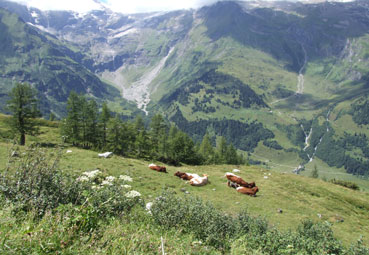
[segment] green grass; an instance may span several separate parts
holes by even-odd
[[[98,231],[87,234],[78,233],[68,225],[68,218],[63,218],[63,214],[57,213],[53,215],[49,214],[43,217],[42,221],[36,222],[31,218],[32,214],[25,216],[21,222],[12,214],[10,208],[5,208],[0,210],[0,252],[4,254],[54,254],[58,251],[62,250],[65,254],[157,254],[161,253],[161,239],[163,239],[164,251],[168,254],[221,254],[213,248],[200,244],[196,238],[189,234],[184,234],[179,230],[164,230],[154,225],[149,215],[141,210],[137,210],[129,216],[118,219],[113,219],[100,226]]]
[[[315,221],[328,221],[332,223],[336,235],[346,244],[357,240],[363,234],[365,242],[369,244],[369,194],[362,191],[354,191],[317,179],[287,173],[291,171],[284,166],[297,166],[298,160],[296,153],[277,152],[259,144],[253,155],[259,155],[258,160],[267,159],[271,170],[267,170],[256,166],[196,166],[168,167],[168,174],[159,173],[151,170],[147,167],[150,162],[141,160],[114,156],[108,159],[97,157],[98,152],[70,147],[64,147],[60,165],[61,169],[77,176],[86,171],[99,168],[106,174],[117,176],[124,174],[130,175],[134,180],[132,186],[143,194],[145,201],[151,201],[165,189],[173,189],[178,195],[186,196],[182,189],[188,191],[191,196],[197,196],[212,203],[218,208],[230,214],[235,214],[245,208],[254,216],[260,215],[267,218],[270,223],[284,230],[294,228],[304,219],[311,219]],[[248,181],[255,181],[261,190],[255,198],[242,195],[227,187],[224,173],[235,168],[241,169],[241,177]],[[334,178],[352,181],[358,184],[362,190],[369,190],[369,182],[347,174],[341,168],[337,173],[337,169],[330,168],[324,163],[315,158],[302,174],[308,177],[315,163],[318,167],[320,178],[324,177],[328,180]],[[41,134],[37,138],[27,136],[26,143],[30,144],[36,142],[49,146],[56,146],[61,143],[57,122],[42,121]],[[193,187],[173,175],[177,171],[181,171],[202,174],[207,173],[210,177],[210,184],[203,187]],[[0,145],[0,169],[4,169],[9,151],[12,145],[3,141]],[[8,117],[0,114],[0,132],[6,131],[7,128],[3,121]],[[336,218],[343,218],[344,222],[337,223]],[[276,212],[280,208],[284,210],[282,214]],[[64,153],[68,149],[72,150],[72,153]],[[318,218],[318,214],[322,214],[322,218]],[[263,178],[268,175],[268,179]]]
[[[106,174],[117,176],[124,174],[130,175],[135,180],[132,184],[133,188],[141,192],[146,201],[151,201],[161,193],[163,189],[169,188],[173,190],[179,195],[186,195],[181,189],[185,189],[192,196],[197,196],[212,203],[218,208],[230,214],[234,214],[245,208],[254,216],[260,215],[267,218],[271,223],[284,230],[292,229],[300,223],[302,219],[311,219],[315,221],[328,221],[332,223],[336,235],[345,243],[353,242],[363,234],[365,242],[369,241],[367,234],[369,230],[369,193],[355,191],[322,181],[292,174],[283,174],[273,171],[266,170],[258,167],[232,166],[225,165],[221,166],[194,166],[168,167],[168,174],[159,173],[151,170],[147,167],[150,162],[114,156],[108,159],[98,158],[97,152],[73,148],[64,148],[73,150],[73,153],[63,154],[60,163],[61,168],[66,171],[78,175],[85,171],[99,168]],[[233,189],[227,187],[226,180],[223,176],[226,171],[230,171],[236,167],[241,170],[241,177],[248,181],[255,181],[260,190],[256,197],[250,197],[239,194]],[[193,187],[173,175],[177,171],[183,171],[201,174],[205,173],[209,175],[210,184],[203,187]],[[1,158],[5,159],[8,145],[3,143],[1,147]],[[338,217],[342,217],[345,222],[338,223],[334,220]],[[284,210],[282,214],[276,212],[280,208]],[[318,214],[322,214],[322,219],[318,218]],[[4,167],[4,160],[0,162]],[[268,175],[268,179],[263,178]]]

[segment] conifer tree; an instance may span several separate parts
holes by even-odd
[[[13,114],[11,119],[9,119],[9,124],[13,131],[19,134],[19,145],[25,145],[25,134],[36,135],[38,132],[38,128],[36,123],[34,119],[39,116],[39,112],[37,108],[37,101],[35,97],[36,93],[35,92],[30,85],[27,84],[17,83],[11,91],[9,95],[10,99],[7,103],[7,107]]]
[[[150,135],[151,135],[152,144],[156,146],[152,148],[155,149],[156,158],[160,157],[166,157],[167,153],[167,126],[165,123],[164,119],[161,114],[157,114],[152,117],[150,125],[151,129]]]
[[[226,163],[229,164],[239,164],[239,159],[235,147],[231,144],[226,147],[226,157],[225,155]]]
[[[203,138],[202,142],[199,149],[199,153],[202,158],[203,158],[204,164],[209,164],[213,163],[214,157],[214,151],[208,134],[206,133]]]
[[[150,144],[149,138],[147,132],[145,128],[144,122],[141,116],[139,115],[135,118],[134,125],[134,145],[136,153],[136,156],[141,157],[147,156],[151,154],[152,154],[149,150],[149,142]]]
[[[50,112],[49,117],[50,122],[51,121],[55,121],[56,117],[54,113],[52,112]]]
[[[85,107],[82,107],[84,114],[82,115],[86,115],[85,122],[85,128],[86,126],[85,133],[85,147],[97,146],[98,138],[100,136],[98,128],[98,107],[96,101],[92,99],[86,102],[85,103]]]
[[[316,165],[314,165],[314,168],[311,174],[311,177],[314,178],[318,178],[319,176],[318,169]]]
[[[107,125],[111,117],[111,113],[105,101],[102,105],[102,109],[101,114],[99,120],[100,120],[101,136],[102,134],[101,140],[102,138],[101,144],[102,142],[102,147],[105,148],[106,146],[107,129]]]
[[[122,134],[122,123],[119,115],[117,114],[115,118],[110,119],[107,126],[108,127],[107,132],[107,145],[109,149],[110,150],[115,153],[120,154],[123,152],[123,148],[121,140]]]
[[[78,145],[80,143],[81,139],[80,133],[81,131],[80,123],[81,119],[80,115],[81,115],[80,111],[82,106],[80,98],[76,92],[72,91],[69,96],[67,102],[67,116],[63,123],[61,127],[61,132],[63,137],[66,142],[70,142],[74,145]]]
[[[221,137],[219,141],[219,143],[217,147],[217,156],[216,161],[218,161],[214,163],[220,164],[224,164],[227,163],[227,158],[226,160],[227,154],[227,149],[228,151],[226,139],[223,137]]]

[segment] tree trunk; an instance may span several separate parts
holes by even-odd
[[[23,146],[25,145],[25,135],[23,132],[20,136],[20,145]]]

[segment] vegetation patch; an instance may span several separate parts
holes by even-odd
[[[360,189],[358,185],[357,184],[353,182],[340,180],[336,179],[332,179],[331,181],[330,179],[330,182],[341,186],[355,190],[359,190]]]

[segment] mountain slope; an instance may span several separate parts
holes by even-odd
[[[113,100],[117,95],[119,98],[119,91],[113,87],[103,82],[87,68],[74,60],[75,56],[82,55],[72,50],[49,34],[45,34],[36,28],[25,23],[17,15],[12,14],[5,10],[0,9],[0,24],[2,32],[0,37],[1,47],[0,51],[1,79],[2,84],[0,101],[3,109],[9,92],[14,82],[27,82],[33,85],[37,89],[40,102],[41,111],[46,114],[51,111],[62,117],[65,111],[65,103],[71,90],[94,97],[104,99],[102,98]]]
[[[41,30],[43,34],[55,44],[60,52],[83,68],[77,73],[92,72],[116,87],[122,97],[131,101],[147,114],[162,113],[199,142],[207,131],[215,142],[217,136],[223,136],[239,148],[248,152],[251,162],[264,164],[280,171],[294,171],[308,176],[316,163],[327,178],[337,173],[349,178],[344,172],[367,177],[368,123],[363,122],[367,112],[369,50],[368,46],[369,18],[368,14],[369,4],[365,1],[342,3],[329,2],[313,4],[282,2],[246,2],[224,1],[196,10],[141,14],[127,16],[104,8],[84,14],[62,11],[41,11],[0,0],[0,6],[17,13],[24,20]],[[108,97],[112,95],[102,83],[91,88],[105,90],[96,96]],[[113,109],[124,111],[128,106],[115,103]],[[360,143],[354,137],[359,135],[366,142]]]
[[[346,244],[354,242],[363,234],[365,244],[369,243],[367,234],[369,226],[368,210],[369,193],[351,190],[328,182],[287,173],[280,173],[255,166],[234,166],[226,165],[167,167],[168,174],[153,171],[148,168],[148,162],[137,159],[133,159],[114,156],[108,159],[97,157],[98,152],[69,147],[61,150],[60,168],[64,171],[79,176],[84,172],[99,168],[106,175],[112,175],[116,177],[120,175],[128,175],[133,178],[132,189],[139,191],[146,203],[152,201],[162,193],[163,189],[168,189],[174,192],[179,196],[197,196],[208,202],[212,203],[217,208],[230,215],[234,215],[245,208],[253,216],[259,216],[266,217],[269,222],[281,230],[294,229],[304,218],[319,222],[328,221],[332,226],[335,235]],[[255,181],[260,190],[255,197],[246,196],[227,186],[224,174],[236,167],[241,171],[239,175],[247,181]],[[35,140],[41,144],[57,145],[61,140],[59,131],[54,122],[49,122],[41,126],[42,135]],[[208,174],[210,183],[202,187],[194,187],[173,175],[177,171],[204,174]],[[5,167],[9,148],[15,149],[6,143],[0,141],[0,171]],[[0,131],[8,130],[4,125],[4,116],[0,116]],[[33,143],[32,139],[27,139],[27,143]],[[70,149],[72,153],[64,153]],[[282,213],[278,213],[278,209],[282,209]],[[47,152],[54,149],[46,148]],[[21,152],[25,148],[19,148]],[[188,190],[189,194],[183,192]]]

